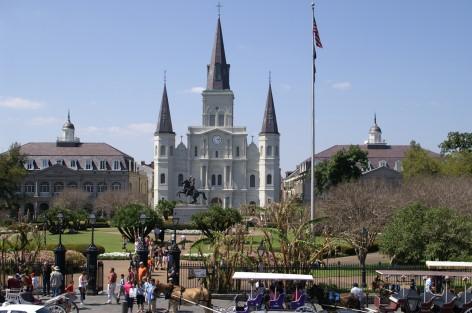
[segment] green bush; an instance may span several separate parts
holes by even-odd
[[[72,250],[80,252],[83,256],[86,256],[88,247],[89,247],[89,244],[68,244],[63,246],[67,249],[65,250]],[[54,250],[57,246],[57,244],[48,244],[46,247],[47,250]],[[100,245],[96,245],[97,248],[99,252],[99,254],[105,253],[105,249],[104,247]]]

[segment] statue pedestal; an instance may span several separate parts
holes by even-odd
[[[195,214],[200,212],[204,212],[208,210],[208,208],[206,205],[192,204],[177,204],[173,212],[175,213],[172,215],[179,218],[179,224],[187,224],[191,223],[191,217]]]

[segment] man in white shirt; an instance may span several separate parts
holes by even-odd
[[[363,306],[365,302],[365,296],[363,291],[358,285],[358,283],[354,283],[352,288],[350,292],[360,303],[362,307]]]

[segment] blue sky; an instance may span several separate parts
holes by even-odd
[[[167,70],[168,91],[174,128],[178,136],[186,134],[188,125],[200,125],[202,106],[199,91],[206,83],[206,66],[210,58],[217,17],[216,1],[140,1],[136,2],[100,1],[0,1],[0,150],[5,150],[11,142],[54,141],[70,108],[77,135],[86,142],[107,142],[140,160],[152,161],[152,135],[156,124],[163,86],[163,71]],[[320,0],[316,4],[317,22],[324,48],[318,51],[317,68],[317,151],[335,144],[363,143],[376,111],[385,139],[392,144],[407,144],[413,139],[434,151],[449,131],[471,131],[472,9],[472,2],[467,0],[442,1],[436,0],[356,1]],[[289,170],[310,154],[311,62],[311,1],[282,1],[222,0],[222,23],[227,59],[231,66],[231,86],[235,94],[235,124],[247,127],[249,136],[257,136],[261,126],[268,84],[268,71],[272,70],[272,83],[281,139],[281,170]]]

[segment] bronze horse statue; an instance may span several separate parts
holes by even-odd
[[[186,196],[187,197],[192,197],[193,201],[189,204],[193,204],[197,203],[197,200],[200,195],[203,196],[203,200],[207,200],[207,198],[204,192],[198,191],[195,187],[195,179],[191,177],[190,178],[185,180],[183,183],[183,190],[177,192],[177,197],[178,195],[179,199],[182,194]]]
[[[212,310],[206,309],[212,307],[211,300],[211,295],[208,289],[202,286],[198,288],[186,288],[168,283],[163,283],[157,282],[156,287],[159,293],[164,293],[169,300],[169,312],[173,313],[177,312],[178,305],[192,305],[194,303],[205,306],[204,311],[207,313],[212,313]]]

